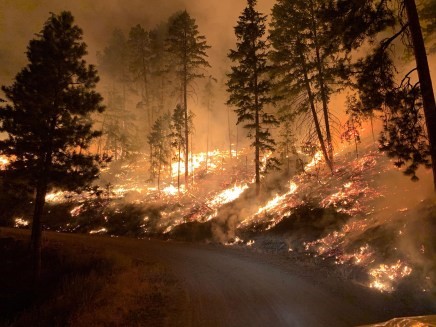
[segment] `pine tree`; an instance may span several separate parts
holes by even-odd
[[[312,0],[280,0],[273,6],[270,38],[274,49],[271,56],[275,67],[274,73],[277,79],[277,86],[282,89],[277,92],[287,97],[292,96],[296,98],[304,95],[305,101],[301,102],[299,107],[295,107],[295,111],[306,111],[310,109],[315,128],[316,135],[326,162],[329,167],[333,172],[333,162],[332,119],[329,104],[330,98],[333,93],[339,90],[338,85],[346,82],[346,75],[343,67],[347,60],[347,53],[342,46],[340,32],[335,27],[337,17],[331,14],[331,1],[327,0],[318,1]],[[322,108],[321,113],[323,120],[319,116],[318,107]]]
[[[205,83],[203,104],[205,105],[207,112],[207,124],[206,128],[207,128],[206,134],[207,132],[206,139],[206,174],[208,171],[210,144],[210,140],[211,128],[210,123],[211,117],[210,117],[213,111],[215,95],[215,89],[214,84],[218,83],[217,82],[217,80],[213,77],[211,76],[210,75],[206,84]]]
[[[168,160],[171,152],[170,145],[167,139],[171,136],[170,129],[170,118],[166,113],[156,120],[153,126],[151,131],[148,136],[148,141],[153,153],[152,157],[151,166],[151,172],[152,178],[157,178],[158,193],[160,191],[160,187],[161,175],[163,166],[168,165],[169,161]]]
[[[132,153],[140,148],[142,144],[142,138],[138,137],[138,129],[136,124],[137,120],[134,114],[124,109],[124,99],[122,94],[113,90],[114,91],[108,92],[106,109],[104,114],[102,126],[102,135],[99,141],[99,151],[103,150],[105,155],[110,156],[115,161],[124,159]],[[105,138],[105,142],[102,146],[103,138]]]
[[[360,134],[359,130],[362,126],[362,118],[365,117],[362,113],[362,106],[360,101],[354,96],[347,96],[347,102],[346,100],[348,118],[343,127],[343,131],[341,135],[341,139],[349,143],[353,142],[355,146],[356,159],[359,155],[358,150],[358,143],[360,143]]]
[[[168,104],[172,98],[168,96],[173,90],[172,84],[175,79],[170,68],[171,64],[170,60],[170,56],[165,50],[166,40],[168,37],[168,23],[161,23],[154,28],[149,32],[151,57],[150,58],[150,72],[152,81],[150,85],[151,93],[151,97],[154,102],[154,110],[158,113],[166,112],[166,108],[171,108]],[[172,114],[167,110],[168,115]]]
[[[82,40],[82,31],[75,23],[71,12],[63,12],[58,15],[52,14],[37,37],[29,43],[27,50],[28,65],[18,73],[12,86],[2,87],[8,101],[0,110],[1,132],[7,133],[8,138],[0,142],[0,152],[12,159],[5,174],[14,177],[25,178],[35,191],[34,209],[31,240],[33,256],[35,277],[39,276],[41,265],[41,244],[42,220],[46,193],[54,187],[65,189],[76,189],[88,184],[97,177],[98,172],[97,157],[90,154],[88,148],[91,141],[100,134],[92,130],[90,114],[96,111],[102,112],[103,108],[101,104],[102,98],[95,90],[98,77],[94,66],[86,64],[83,58],[86,54],[86,45]]]
[[[185,139],[185,134],[184,130],[185,126],[184,121],[184,110],[181,105],[177,105],[172,114],[171,119],[171,135],[170,133],[171,141],[171,147],[175,149],[176,153],[175,159],[177,160],[178,164],[177,179],[178,191],[180,191],[180,173],[181,169],[182,153],[186,152],[185,149],[186,144]]]
[[[414,0],[403,0],[407,15],[407,23],[410,34],[411,44],[413,48],[420,87],[418,91],[421,95],[423,111],[424,112],[428,141],[429,155],[431,158],[433,173],[433,179],[434,189],[436,192],[436,104],[428,62],[427,56],[422,33],[417,10],[416,5]],[[406,175],[408,172],[406,169]]]
[[[188,187],[189,165],[189,129],[188,91],[188,87],[192,86],[192,82],[196,79],[206,77],[200,70],[211,66],[206,59],[207,55],[206,50],[211,47],[207,45],[205,36],[199,34],[198,27],[195,22],[195,19],[191,18],[187,11],[184,11],[171,18],[169,25],[169,29],[167,43],[167,51],[173,59],[174,70],[178,78],[181,89],[182,101],[184,112],[184,130],[185,134],[184,138],[185,144],[185,183]]]
[[[103,150],[111,153],[114,160],[124,159],[133,147],[139,147],[141,142],[139,138],[136,139],[135,145],[133,145],[132,131],[137,129],[136,122],[131,118],[135,115],[126,106],[128,91],[130,88],[132,80],[129,70],[129,51],[128,42],[123,32],[119,29],[115,29],[111,35],[108,44],[103,51],[97,53],[97,57],[101,74],[109,81],[107,89],[107,95],[105,96],[107,108],[103,119],[102,126],[103,135],[99,142],[99,151]],[[104,136],[106,139],[104,147],[102,144]]]
[[[414,0],[399,0],[399,12],[396,2],[391,0],[363,1],[358,4],[350,5],[350,1],[340,0],[337,5],[337,15],[343,18],[343,43],[351,48],[356,49],[367,39],[373,40],[388,27],[395,29],[393,34],[377,43],[374,50],[363,60],[357,62],[357,91],[367,113],[377,110],[383,111],[384,123],[384,130],[381,137],[381,147],[389,156],[397,158],[396,162],[397,166],[407,165],[405,173],[411,176],[413,180],[417,180],[416,171],[420,165],[429,166],[430,161],[433,171],[433,182],[436,191],[436,106],[424,41],[417,10]],[[395,42],[401,39],[414,52],[416,67],[409,72],[402,78],[397,76],[397,72],[391,50],[395,46]],[[347,28],[351,23],[364,20],[365,24],[360,29]],[[426,20],[426,33],[435,32],[432,23]],[[412,82],[415,70],[417,74],[418,84]],[[432,4],[426,3],[426,8],[435,8]]]
[[[150,105],[150,62],[152,54],[150,47],[150,40],[149,33],[139,24],[133,27],[132,27],[129,33],[129,37],[127,43],[128,47],[129,67],[131,73],[134,81],[140,83],[141,104],[146,113],[148,128],[150,131],[154,120],[154,114],[151,106]]]
[[[123,32],[119,29],[115,29],[112,33],[108,45],[104,48],[103,52],[97,52],[97,57],[100,71],[110,77],[111,79],[122,87],[124,99],[125,100],[126,87],[130,81],[128,70],[128,50],[127,41]]]
[[[274,115],[267,112],[265,107],[274,101],[271,95],[271,81],[268,74],[271,68],[267,65],[268,51],[268,46],[265,39],[265,26],[266,16],[256,11],[256,0],[247,0],[247,6],[242,13],[234,30],[237,38],[236,50],[231,50],[228,56],[236,65],[231,67],[231,73],[228,74],[227,90],[230,94],[227,104],[236,106],[235,111],[238,117],[237,124],[245,122],[244,126],[249,132],[249,137],[253,139],[252,145],[255,150],[255,175],[256,191],[258,195],[260,191],[261,163],[261,153],[275,150],[275,142],[271,135],[270,128],[278,126],[278,122]],[[270,161],[273,165],[277,163],[276,160]]]

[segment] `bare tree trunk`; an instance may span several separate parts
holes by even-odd
[[[404,0],[404,4],[407,12],[410,33],[411,35],[420,84],[420,87],[422,95],[425,119],[429,141],[432,164],[434,188],[436,192],[436,107],[435,100],[426,52],[418,15],[416,5],[414,0]]]
[[[308,78],[306,65],[304,59],[304,57],[300,54],[303,69],[306,91],[309,99],[311,110],[315,125],[315,127],[318,138],[324,158],[328,166],[332,173],[333,173],[333,166],[330,160],[324,141],[317,114],[314,102],[314,96],[311,89],[309,80]]]
[[[208,98],[207,115],[207,128],[206,151],[206,174],[208,173],[209,155],[209,144],[210,118],[210,101]]]
[[[184,116],[185,138],[185,187],[188,188],[189,180],[189,123],[188,125],[189,117],[188,113],[187,96],[187,70],[186,65],[185,63],[184,72],[183,88],[184,106]]]
[[[260,193],[260,147],[259,149],[260,143],[259,145],[260,137],[260,123],[259,116],[258,95],[257,88],[258,84],[257,75],[255,72],[255,127],[255,173],[256,193],[257,197]]]
[[[47,191],[47,187],[46,178],[42,178],[38,183],[36,190],[35,203],[33,218],[32,222],[31,245],[32,260],[33,272],[33,276],[35,285],[37,285],[39,281],[41,273],[41,260],[42,238],[42,226],[41,221],[42,219],[46,193]]]
[[[311,1],[312,28],[314,37],[315,48],[316,58],[316,64],[318,72],[318,81],[320,88],[323,111],[324,120],[326,131],[327,151],[329,158],[331,167],[333,167],[333,146],[331,133],[330,128],[327,91],[325,85],[324,75],[323,68],[323,64],[321,58],[318,42],[316,19],[313,6],[313,1]]]
[[[236,125],[236,140],[235,151],[236,159],[238,159],[239,142],[239,125]]]
[[[194,154],[193,143],[193,134],[191,134],[191,158],[192,180],[192,185],[194,185],[195,177],[194,159],[193,152]]]
[[[42,146],[46,148],[40,153],[41,167],[40,165],[41,172],[37,182],[36,189],[34,213],[32,221],[31,246],[32,258],[33,271],[34,285],[37,286],[41,273],[41,260],[42,238],[42,226],[41,222],[45,203],[45,198],[47,191],[50,168],[52,163],[52,141],[51,136],[49,136],[48,141]],[[52,135],[56,125],[56,118],[53,118],[50,127],[49,134]]]
[[[357,140],[355,135],[354,137],[355,149],[356,155],[356,159],[360,158],[359,157],[358,149],[358,145]]]
[[[102,147],[102,141],[106,119],[106,115],[107,117],[106,113],[103,117],[103,119],[101,129],[101,135],[99,137],[97,149],[97,155],[101,156],[103,154]]]
[[[231,134],[230,117],[230,109],[231,108],[227,107],[228,111],[227,109],[228,130],[229,146],[229,156],[231,160],[232,158],[232,149]]]
[[[159,162],[158,168],[157,183],[158,193],[160,197],[160,184],[161,168],[161,162]]]
[[[179,143],[178,154],[178,169],[177,180],[178,190],[178,194],[180,191],[180,174],[181,158],[181,146]]]
[[[374,144],[376,140],[376,138],[375,140],[374,125],[373,118],[373,114],[371,113],[370,117],[370,121],[372,136]]]

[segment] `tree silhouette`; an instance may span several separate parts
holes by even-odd
[[[82,40],[82,31],[75,23],[71,12],[63,12],[58,15],[52,14],[37,37],[28,44],[27,55],[29,64],[18,73],[12,86],[2,87],[8,101],[0,110],[1,132],[7,133],[8,138],[0,142],[0,152],[11,158],[11,162],[4,173],[6,178],[24,178],[34,190],[35,194],[31,241],[34,265],[35,278],[39,276],[41,265],[41,224],[46,194],[51,188],[75,189],[85,186],[98,176],[97,157],[89,153],[88,148],[92,140],[101,133],[92,130],[90,114],[96,111],[102,112],[104,108],[101,104],[102,98],[95,90],[98,77],[94,66],[86,64],[83,58],[86,54],[86,45]]]
[[[357,91],[364,108],[363,112],[368,113],[377,110],[383,111],[384,121],[384,130],[381,137],[381,147],[389,156],[397,158],[395,165],[400,166],[406,165],[405,174],[412,176],[413,181],[417,179],[416,171],[420,165],[431,166],[433,170],[433,182],[436,191],[436,106],[425,46],[415,1],[411,0],[402,0],[397,3],[391,0],[386,0],[353,2],[340,0],[337,5],[337,11],[336,15],[342,17],[343,42],[349,49],[358,49],[366,39],[373,40],[388,27],[393,28],[395,32],[377,43],[372,52],[365,58],[355,65],[357,73]],[[401,39],[409,50],[413,50],[416,66],[402,78],[398,76],[392,53],[396,41]],[[425,28],[428,37],[435,31],[434,22],[424,14]],[[425,2],[425,8],[429,10],[427,14],[433,12],[435,7],[431,2]],[[353,29],[350,24],[357,21],[365,22],[359,28]],[[418,84],[414,82],[413,73],[417,73]]]
[[[237,123],[245,123],[244,127],[249,130],[249,137],[255,140],[251,143],[255,150],[255,175],[256,191],[258,195],[260,191],[260,181],[261,167],[260,158],[261,152],[271,151],[275,151],[275,142],[271,135],[270,128],[278,126],[278,122],[274,116],[265,110],[266,105],[273,102],[271,95],[271,82],[268,75],[270,68],[267,64],[268,50],[268,46],[264,38],[266,17],[255,10],[256,0],[248,0],[247,5],[240,17],[235,28],[235,32],[237,39],[236,50],[231,50],[229,54],[229,58],[238,65],[232,66],[227,85],[230,95],[227,104],[236,106],[235,112],[237,113],[238,119]],[[277,160],[268,162],[276,167]]]
[[[198,27],[195,22],[195,19],[191,18],[187,11],[183,11],[170,19],[167,43],[167,52],[171,55],[173,59],[172,63],[179,81],[181,89],[181,93],[184,112],[184,130],[185,134],[184,138],[185,158],[185,185],[188,186],[189,166],[189,113],[187,100],[188,96],[188,88],[195,79],[205,77],[201,70],[210,66],[206,58],[207,57],[206,50],[211,47],[207,45],[205,36],[199,34]]]

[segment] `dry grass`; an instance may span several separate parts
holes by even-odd
[[[9,312],[2,317],[0,312],[0,325],[28,326],[177,326],[177,317],[181,314],[184,292],[168,268],[157,262],[145,253],[132,253],[136,240],[95,237],[49,233],[44,233],[44,253],[51,253],[46,258],[44,271],[56,271],[56,277],[49,273],[44,280],[44,286],[37,298],[32,298],[13,308],[14,312]],[[0,238],[11,238],[25,242],[29,237],[27,231],[8,229],[0,229]],[[21,281],[10,276],[11,282],[18,285],[10,285],[10,290],[22,288]],[[13,268],[9,274],[14,273]],[[4,290],[0,289],[0,295]]]

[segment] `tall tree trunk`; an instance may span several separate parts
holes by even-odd
[[[206,151],[206,174],[208,173],[209,155],[209,146],[210,122],[210,99],[208,99],[207,112],[207,128]]]
[[[230,117],[230,107],[227,107],[228,110],[227,111],[228,130],[229,146],[229,158],[232,159],[232,147],[231,134]]]
[[[194,185],[195,179],[195,172],[194,163],[194,159],[193,152],[194,154],[193,143],[193,134],[191,134],[191,162],[192,178],[192,185]]]
[[[260,193],[260,147],[259,143],[260,139],[260,127],[259,112],[258,93],[258,89],[257,91],[258,85],[257,74],[255,71],[255,95],[254,93],[255,99],[255,173],[256,193],[257,197]]]
[[[237,160],[238,158],[239,142],[239,125],[236,124],[236,137],[235,152],[235,156]]]
[[[180,177],[181,155],[181,146],[179,143],[178,152],[178,167],[177,180],[178,190],[178,194],[180,191]]]
[[[102,145],[103,132],[105,127],[106,117],[106,113],[103,117],[103,119],[101,129],[101,135],[99,137],[97,149],[97,155],[102,156],[103,153],[102,148],[103,148]]]
[[[436,192],[436,107],[435,100],[426,52],[418,15],[416,5],[414,0],[404,0],[404,4],[407,12],[410,33],[411,35],[417,67],[421,90],[428,137],[429,141],[432,164],[434,189]]]
[[[32,262],[34,283],[37,285],[39,281],[41,272],[41,260],[42,238],[42,226],[41,222],[43,214],[46,193],[47,191],[47,184],[46,177],[42,177],[37,183],[35,200],[35,204],[33,218],[32,223],[31,244]]]
[[[42,238],[42,219],[46,196],[50,169],[52,162],[52,139],[50,135],[47,142],[47,144],[42,145],[46,147],[42,152],[41,157],[41,173],[38,179],[36,187],[35,204],[32,222],[31,245],[33,272],[34,284],[37,285],[39,281],[41,272],[41,260]],[[49,132],[51,136],[56,125],[56,118],[53,118],[51,124]]]
[[[185,187],[188,188],[189,178],[189,123],[188,125],[189,117],[188,113],[187,96],[187,68],[185,63],[184,69],[183,90],[184,113],[185,145]]]
[[[313,6],[313,1],[311,1],[311,13],[312,27],[314,39],[316,59],[316,65],[318,72],[318,81],[320,89],[325,127],[326,131],[327,151],[332,168],[333,166],[333,149],[332,138],[330,128],[329,116],[328,101],[328,97],[324,78],[323,63],[321,58],[317,32],[316,19]]]
[[[318,138],[324,158],[331,172],[333,172],[333,166],[329,158],[323,137],[318,118],[314,102],[314,96],[312,92],[309,79],[308,80],[307,70],[304,58],[300,52],[300,57],[302,65],[305,84],[307,94],[309,99],[310,105],[311,110],[315,125],[315,127]]]
[[[158,169],[157,182],[158,193],[160,197],[160,185],[161,169],[161,161],[159,161]]]
[[[371,113],[370,116],[370,121],[372,136],[374,144],[376,142],[375,138],[374,127],[373,117],[373,113]]]

